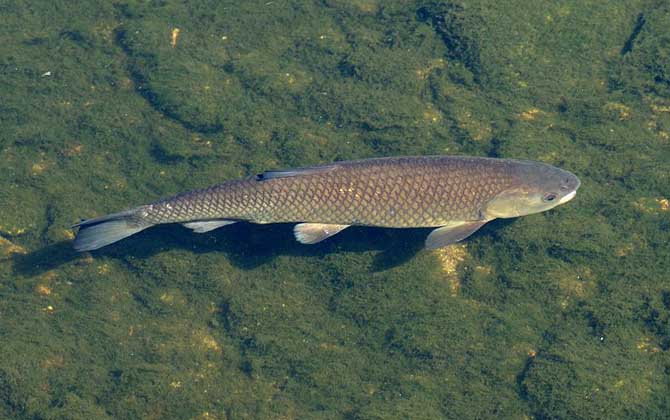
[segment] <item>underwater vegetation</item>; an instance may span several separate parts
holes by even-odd
[[[670,5],[660,0],[539,2],[531,9],[525,1],[216,1],[28,2],[9,0],[0,3],[0,331],[0,418],[25,419],[156,418],[228,419],[247,418],[536,418],[540,419],[665,418],[670,408]],[[571,205],[511,221],[493,221],[463,243],[435,251],[421,250],[427,231],[352,228],[312,248],[293,243],[290,225],[235,225],[198,236],[179,226],[160,226],[96,253],[76,254],[71,247],[73,223],[176,193],[268,170],[371,157],[426,154],[459,154],[540,160],[576,173],[583,183]]]

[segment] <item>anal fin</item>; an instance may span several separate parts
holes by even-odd
[[[183,223],[183,226],[187,227],[197,233],[204,233],[230,224],[237,223],[233,220],[221,220],[216,220],[196,221]]]
[[[322,241],[336,234],[350,226],[350,225],[327,224],[313,223],[299,223],[294,228],[294,234],[297,241],[303,244],[314,244]]]
[[[483,220],[479,221],[472,221],[454,222],[433,230],[426,239],[425,246],[428,249],[434,249],[446,246],[462,240],[466,238],[475,232],[485,224],[489,220]]]

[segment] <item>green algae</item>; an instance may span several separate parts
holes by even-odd
[[[591,1],[546,2],[529,9],[526,2],[352,1],[319,2],[137,2],[94,4],[4,2],[0,9],[7,18],[0,29],[0,240],[0,418],[197,418],[663,418],[670,408],[670,351],[669,226],[670,98],[668,94],[668,7],[661,2],[635,1],[620,5]],[[454,270],[443,264],[452,256],[420,251],[425,230],[350,229],[323,244],[307,247],[293,243],[290,226],[236,225],[202,236],[177,226],[157,227],[88,257],[71,252],[69,226],[79,218],[115,211],[170,194],[269,169],[372,156],[454,153],[537,159],[572,170],[583,182],[576,200],[547,213],[491,223],[467,241],[466,255]]]

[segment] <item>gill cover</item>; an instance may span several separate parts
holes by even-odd
[[[543,202],[541,194],[520,189],[511,189],[502,192],[486,203],[482,212],[486,219],[517,217],[544,211],[555,205]]]

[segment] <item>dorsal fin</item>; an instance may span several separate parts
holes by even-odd
[[[256,175],[256,180],[261,181],[272,179],[291,177],[310,175],[324,173],[329,172],[337,168],[340,165],[334,164],[318,166],[301,168],[284,170],[278,170],[266,171],[262,173]]]

